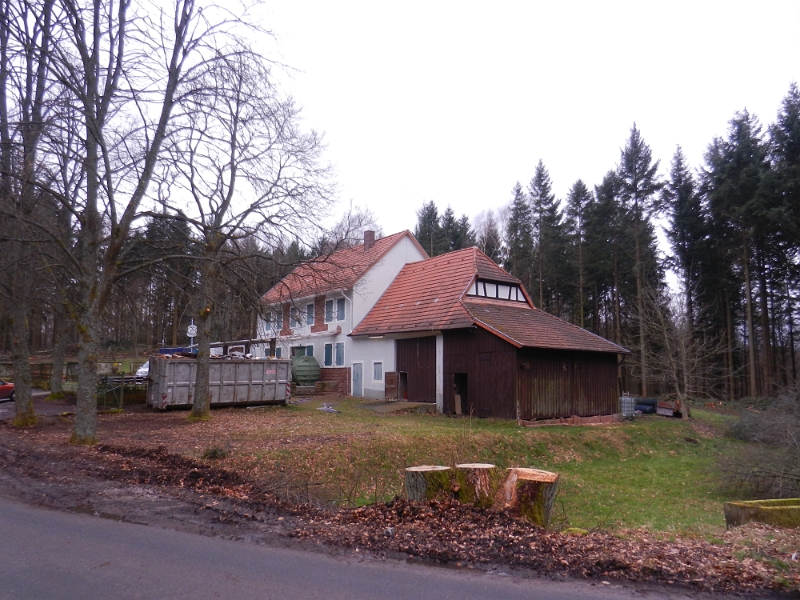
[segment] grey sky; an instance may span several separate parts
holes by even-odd
[[[765,126],[773,121],[791,82],[800,80],[800,1],[722,2],[367,2],[286,0],[266,3],[264,26],[275,31],[282,60],[298,70],[284,85],[304,107],[305,125],[325,132],[329,160],[335,167],[342,201],[370,207],[387,233],[415,226],[416,211],[426,199],[470,216],[507,203],[517,179],[526,186],[540,157],[546,163],[560,199],[578,177],[593,187],[615,164],[635,120],[665,175],[676,146],[680,143],[693,167],[700,166],[705,149],[714,136],[723,135],[734,112],[745,108],[758,115]]]

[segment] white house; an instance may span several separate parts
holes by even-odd
[[[373,230],[364,233],[364,243],[300,265],[266,294],[262,300],[267,306],[266,319],[259,321],[258,338],[271,340],[269,347],[254,348],[256,355],[293,356],[299,352],[314,356],[322,368],[322,380],[339,382],[339,391],[360,397],[385,398],[385,373],[395,371],[395,341],[387,339],[352,338],[348,336],[370,311],[406,264],[428,259],[427,254],[408,230],[376,240]]]

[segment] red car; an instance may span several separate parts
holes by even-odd
[[[9,399],[13,402],[15,397],[14,390],[14,384],[0,379],[0,400],[5,399]]]

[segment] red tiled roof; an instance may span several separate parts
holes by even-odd
[[[351,335],[380,335],[453,329],[480,326],[518,347],[530,347],[624,353],[629,351],[598,336],[537,309],[528,303],[465,297],[466,292],[475,278],[518,284],[522,287],[520,281],[502,269],[476,248],[469,248],[407,265],[400,272],[395,280]]]
[[[484,328],[518,347],[527,347],[572,350],[579,350],[628,354],[628,350],[575,325],[571,324],[543,311],[524,304],[482,299],[470,299],[462,304],[473,318],[476,325]]]
[[[386,252],[406,235],[417,244],[412,234],[408,230],[376,240],[368,251],[361,245],[335,252],[327,256],[301,264],[262,297],[262,303],[274,304],[353,287],[363,274],[383,257]],[[421,247],[423,255],[428,256]]]
[[[460,303],[460,299],[471,283],[475,272],[475,247],[405,265],[393,282],[368,314],[354,330],[352,335],[412,331],[428,331],[472,326],[472,318]]]

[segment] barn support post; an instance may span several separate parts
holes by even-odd
[[[436,336],[436,364],[435,368],[436,386],[436,394],[435,396],[437,413],[441,414],[445,411],[443,406],[444,398],[444,338],[441,333]]]

